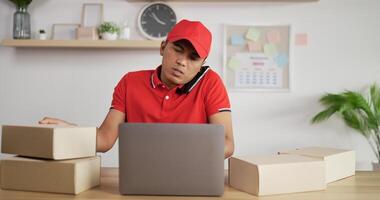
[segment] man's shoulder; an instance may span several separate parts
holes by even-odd
[[[207,72],[204,77],[205,82],[216,82],[221,81],[220,75],[216,72],[210,68],[209,68]]]

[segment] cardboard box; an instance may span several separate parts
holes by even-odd
[[[42,160],[19,157],[10,157],[2,160],[0,165],[1,181],[1,189],[19,190],[45,192],[76,194],[98,185],[100,184],[100,157],[94,157],[61,161],[47,160]]]
[[[46,125],[32,126],[14,126],[4,125],[2,127],[1,152],[4,153],[14,154],[31,157],[51,159],[57,160],[78,158],[96,156],[96,128],[94,127],[87,128],[83,127],[67,127]]]
[[[325,177],[325,166],[323,160],[297,155],[269,155],[271,156],[231,157],[229,160],[229,184],[235,188],[257,196],[278,194],[300,192],[322,190],[326,188]]]
[[[332,148],[318,147],[308,147],[294,150],[284,151],[278,152],[281,154],[291,154],[307,156],[324,160],[326,165],[326,182],[328,183],[354,175],[355,175],[355,163],[356,165],[355,156],[355,152],[351,150],[345,150]]]

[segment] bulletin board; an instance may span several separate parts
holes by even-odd
[[[224,47],[223,70],[223,75],[226,85],[229,90],[242,91],[290,91],[290,83],[291,79],[290,74],[290,25],[224,25]]]

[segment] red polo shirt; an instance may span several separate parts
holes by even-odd
[[[159,78],[161,67],[159,67],[155,70],[148,70],[132,72],[127,73],[120,81],[115,88],[114,91],[111,109],[116,109],[126,114],[125,122],[156,122],[179,123],[208,123],[208,117],[218,112],[230,111],[230,105],[228,95],[219,75],[207,67],[192,80],[187,86],[188,89],[181,93],[177,91],[185,88],[181,85],[169,90],[163,82]]]

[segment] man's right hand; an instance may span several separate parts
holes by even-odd
[[[60,119],[48,117],[45,117],[37,123],[42,124],[52,124],[66,126],[70,127],[77,126],[76,124],[70,123]]]

